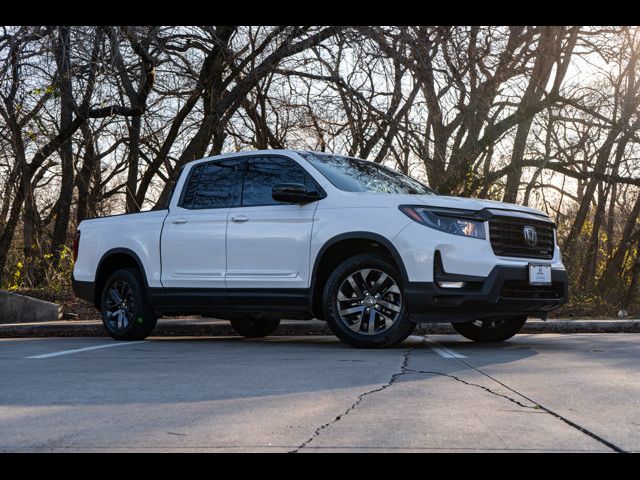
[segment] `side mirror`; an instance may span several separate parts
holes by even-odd
[[[319,200],[325,197],[317,191],[308,192],[305,185],[296,183],[281,183],[273,186],[272,191],[272,198],[277,201],[287,203],[301,203],[299,204],[307,203]]]

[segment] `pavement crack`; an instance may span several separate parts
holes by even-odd
[[[597,441],[602,444],[619,453],[627,453],[625,450],[582,426],[553,411],[510,387],[479,369],[460,359],[457,359],[461,362],[481,374],[492,380],[507,389],[515,393],[535,405],[539,409],[549,414]]]
[[[476,367],[461,358],[455,358],[460,362],[466,366],[500,385],[506,389],[525,399],[533,405],[533,407],[524,405],[507,396],[500,394],[480,385],[476,385],[486,390],[495,395],[502,396],[525,408],[534,408],[545,412],[560,420],[600,443],[619,453],[627,453],[625,450],[582,426],[553,411],[512,388]],[[420,373],[432,373],[449,376],[457,379],[456,377],[438,372],[416,371]],[[464,383],[469,383],[459,379]]]
[[[403,352],[403,360],[399,372],[394,373],[386,384],[358,395],[354,403],[343,412],[335,417],[333,420],[322,425],[315,430],[311,437],[294,449],[287,453],[296,453],[305,447],[320,435],[322,431],[330,427],[338,422],[356,408],[357,408],[364,398],[371,395],[382,391],[390,387],[400,376],[404,375],[409,371],[407,368],[410,354],[416,347],[412,347]]]
[[[536,404],[528,405],[521,402],[507,395],[502,394],[495,391],[487,387],[482,385],[469,382],[461,378],[454,375],[435,371],[431,371],[408,369],[404,369],[408,373],[431,374],[445,376],[453,379],[466,385],[471,386],[477,387],[482,389],[493,395],[504,398],[517,405],[523,408],[532,409],[538,410],[540,407]]]

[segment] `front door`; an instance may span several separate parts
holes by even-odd
[[[305,288],[309,286],[309,266],[310,244],[314,215],[318,202],[303,204],[286,204],[275,201],[271,195],[273,186],[279,183],[301,183],[309,186],[315,183],[309,174],[292,159],[278,156],[265,156],[247,158],[243,167],[242,188],[238,206],[230,209],[227,230],[227,264],[226,283],[228,288],[252,289],[257,288]]]
[[[183,188],[184,192],[177,206],[172,208],[165,220],[161,236],[162,284],[165,288],[225,288],[226,254],[226,236],[227,216],[234,199],[234,191],[236,183],[238,159],[229,159],[197,164],[191,170]]]

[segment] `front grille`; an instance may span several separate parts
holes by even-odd
[[[514,217],[496,216],[489,219],[489,233],[491,245],[495,254],[501,256],[548,259],[552,259],[554,246],[554,224],[549,222],[540,221]],[[525,242],[524,229],[527,226],[535,228],[537,235],[537,244],[534,246],[530,246]]]
[[[550,285],[540,285],[532,286],[527,281],[515,280],[506,280],[499,295],[505,298],[528,299],[559,299],[563,297],[564,293],[564,286],[562,282],[555,282]]]

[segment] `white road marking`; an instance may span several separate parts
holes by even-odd
[[[116,343],[112,343],[95,346],[76,349],[66,350],[45,354],[33,356],[25,357],[31,359],[42,359],[71,354],[87,351],[99,349],[112,347],[121,346],[138,343],[140,342],[118,342]]]
[[[456,352],[443,346],[432,340],[427,337],[424,337],[425,342],[430,343],[429,348],[439,355],[444,358],[467,358],[466,356]]]

